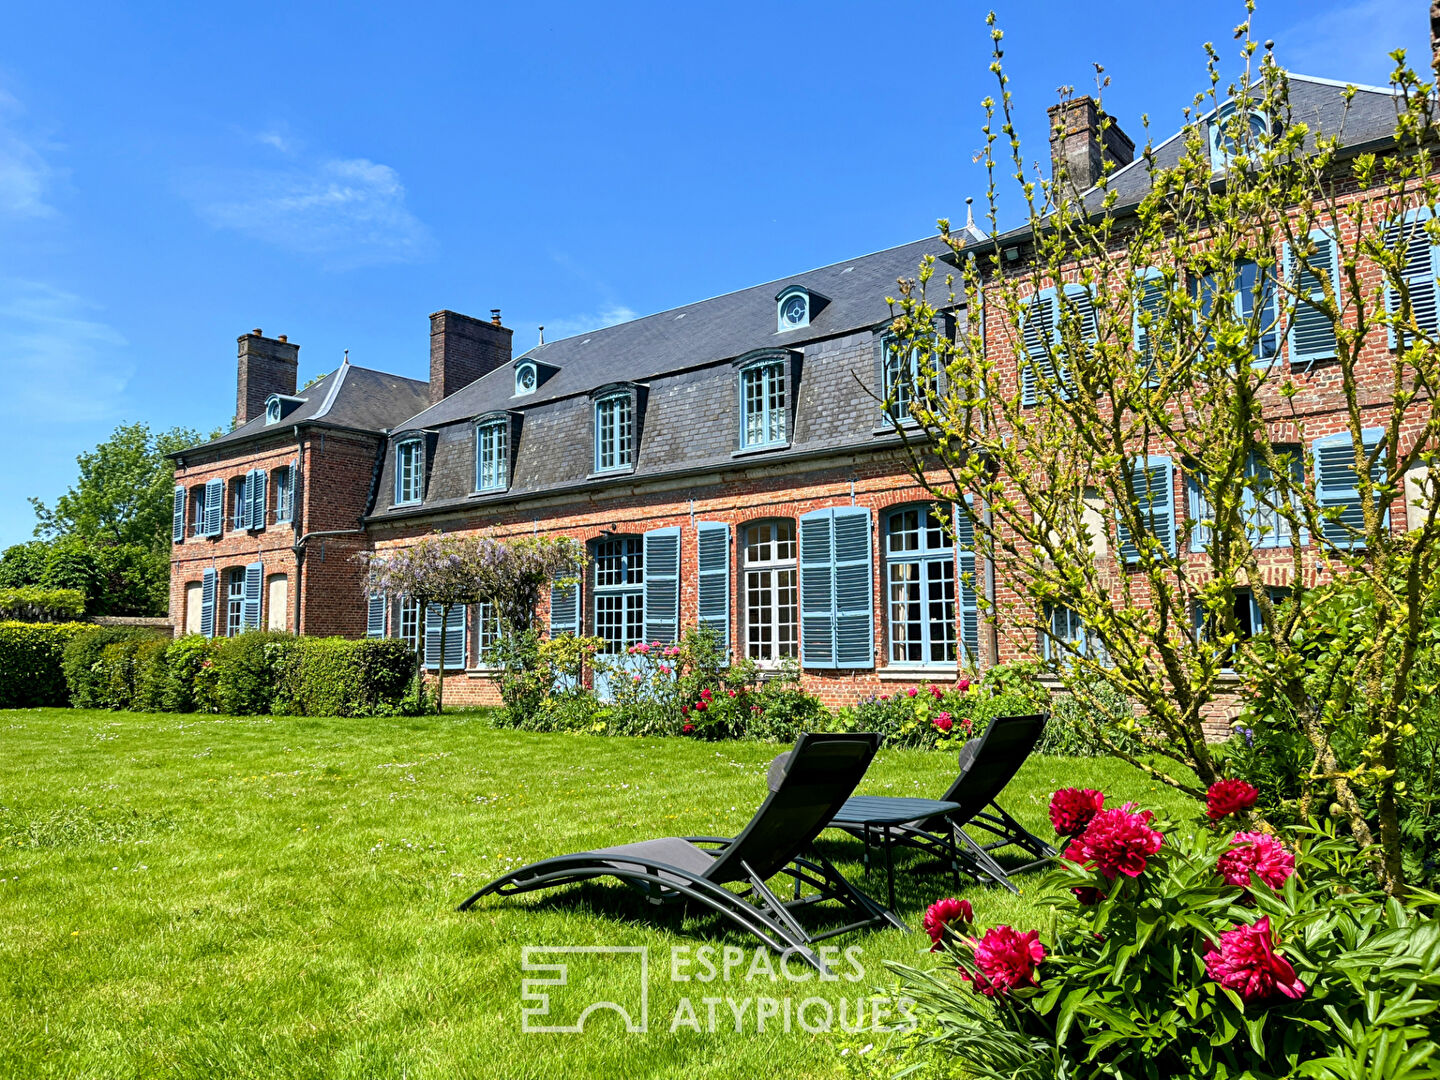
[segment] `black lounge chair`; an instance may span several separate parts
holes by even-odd
[[[960,804],[956,810],[890,828],[886,841],[899,845],[919,848],[947,862],[957,871],[964,870],[978,881],[991,880],[1018,894],[1010,876],[1036,867],[1057,854],[1056,849],[1024,828],[995,801],[1033,751],[1043,733],[1047,715],[996,717],[981,736],[966,743],[959,753],[960,774],[939,800]],[[1013,845],[1034,856],[1033,860],[1007,871],[990,853]],[[866,841],[867,846],[875,831],[835,825]],[[965,830],[973,829],[989,836],[978,841]]]
[[[742,832],[732,839],[712,837],[663,838],[546,859],[511,872],[485,886],[459,906],[462,912],[490,893],[506,896],[611,876],[641,891],[653,903],[692,901],[723,916],[779,952],[793,951],[824,973],[825,965],[809,946],[816,941],[880,922],[905,930],[904,922],[853,886],[810,845],[857,786],[879,747],[877,733],[804,733],[791,750],[773,762],[768,777],[770,793]],[[834,900],[853,918],[843,926],[812,935],[802,927],[795,913],[808,905]],[[765,882],[780,873],[793,879],[794,897],[782,902]],[[724,886],[737,883],[745,885],[738,893]],[[814,890],[802,897],[803,885]]]

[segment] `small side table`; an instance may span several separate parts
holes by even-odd
[[[960,809],[959,803],[927,799],[872,796],[856,796],[850,798],[835,815],[828,826],[860,831],[865,844],[865,864],[868,873],[871,836],[872,830],[876,830],[885,854],[888,908],[892,911],[895,907],[892,828]]]

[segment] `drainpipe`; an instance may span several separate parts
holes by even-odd
[[[297,443],[297,460],[292,512],[292,528],[298,538],[293,547],[296,563],[295,604],[295,631],[297,635],[303,633],[303,592],[304,546],[303,535],[305,496],[309,489],[304,485],[305,469],[305,445],[300,433],[301,429],[298,424],[293,427],[293,433]]]

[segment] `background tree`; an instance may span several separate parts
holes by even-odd
[[[1404,887],[1397,788],[1410,723],[1421,701],[1411,673],[1434,646],[1424,608],[1440,587],[1435,461],[1440,363],[1433,312],[1422,301],[1436,285],[1409,273],[1408,254],[1440,241],[1434,151],[1437,142],[1433,92],[1395,53],[1396,149],[1383,156],[1347,153],[1336,130],[1316,131],[1290,112],[1287,76],[1241,27],[1243,71],[1223,89],[1215,50],[1207,45],[1209,86],[1188,111],[1178,164],[1162,169],[1148,143],[1135,167],[1147,172],[1150,189],[1135,211],[1120,215],[1108,163],[1095,192],[1084,199],[1060,162],[1051,182],[1029,174],[1015,129],[999,31],[990,15],[999,98],[985,101],[990,243],[978,246],[940,224],[956,265],[938,282],[936,260],[927,260],[893,303],[900,347],[917,349],[921,373],[910,410],[927,438],[908,441],[917,478],[968,517],[979,553],[992,562],[1006,593],[989,611],[1046,661],[1068,690],[1091,702],[1095,738],[1157,778],[1200,797],[1220,771],[1203,729],[1229,666],[1238,673],[1246,700],[1268,706],[1267,720],[1295,729],[1308,749],[1302,805],[1325,793],[1363,846],[1379,839],[1375,873],[1391,890]],[[1317,489],[1301,387],[1275,347],[1296,325],[1330,330],[1358,514],[1341,511]],[[1018,261],[1001,263],[998,239],[1000,171],[1016,183],[1028,231]],[[1197,495],[1199,558],[1157,490],[1170,472],[1150,467],[1158,457]],[[1290,538],[1286,591],[1269,592],[1258,554],[1280,531]],[[1354,681],[1344,722],[1360,727],[1352,760],[1336,758],[1341,722],[1330,692],[1341,675]],[[1223,182],[1214,182],[1206,122],[1229,99],[1236,107],[1221,124],[1230,156]],[[1125,693],[1140,715],[1122,720],[1128,742],[1106,723],[1094,689],[1103,684]],[[936,332],[938,315],[962,298],[975,317],[954,341]],[[1237,597],[1253,596],[1261,624],[1248,637],[1236,616]],[[1350,618],[1322,620],[1316,612],[1343,591]],[[1406,532],[1390,528],[1408,500],[1421,512]],[[1029,298],[1049,286],[1060,286],[1052,309],[1034,307]],[[1328,676],[1316,626],[1331,627]],[[1073,617],[1085,627],[1078,637],[1056,629]],[[1249,125],[1252,110],[1273,120],[1263,131]],[[1314,239],[1318,229],[1330,234],[1335,258]],[[1305,461],[1279,447],[1294,442]]]

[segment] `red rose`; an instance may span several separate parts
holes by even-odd
[[[685,736],[693,733],[695,729],[693,724],[689,723],[685,723],[682,727],[681,731]]]
[[[1074,836],[1084,831],[1091,821],[1103,808],[1104,796],[1101,792],[1091,789],[1066,788],[1054,792],[1049,807],[1050,819],[1057,833],[1063,836]]]
[[[1158,853],[1164,838],[1162,834],[1148,826],[1152,816],[1149,811],[1132,812],[1128,803],[1124,808],[1103,810],[1096,814],[1084,831],[1065,849],[1064,858],[1082,864],[1090,864],[1111,881],[1119,874],[1135,877],[1145,870],[1148,856]]]
[[[968,901],[951,898],[946,898],[935,902],[928,907],[923,920],[923,928],[933,942],[931,952],[941,949],[945,928],[956,923],[967,925],[973,922],[973,909]]]
[[[1229,885],[1243,887],[1250,886],[1252,873],[1272,889],[1279,889],[1295,871],[1295,856],[1273,837],[1262,833],[1236,832],[1232,840],[1233,846],[1220,856],[1217,863],[1217,870]]]
[[[1238,813],[1254,806],[1258,799],[1258,790],[1246,781],[1235,779],[1224,779],[1216,782],[1210,786],[1207,792],[1207,816],[1213,821],[1218,821],[1229,815]]]
[[[975,973],[961,970],[960,974],[979,992],[990,997],[1005,993],[1017,987],[1039,985],[1034,969],[1045,957],[1045,950],[1038,940],[1038,931],[1031,931],[1021,934],[1005,924],[991,929],[979,940],[971,939],[975,957]]]
[[[1276,952],[1268,917],[1263,917],[1250,926],[1241,926],[1220,934],[1220,949],[1209,951],[1204,958],[1207,974],[1211,979],[1236,992],[1246,1002],[1262,1002],[1278,994],[1296,1000],[1305,993],[1306,987],[1297,977],[1292,965]]]

